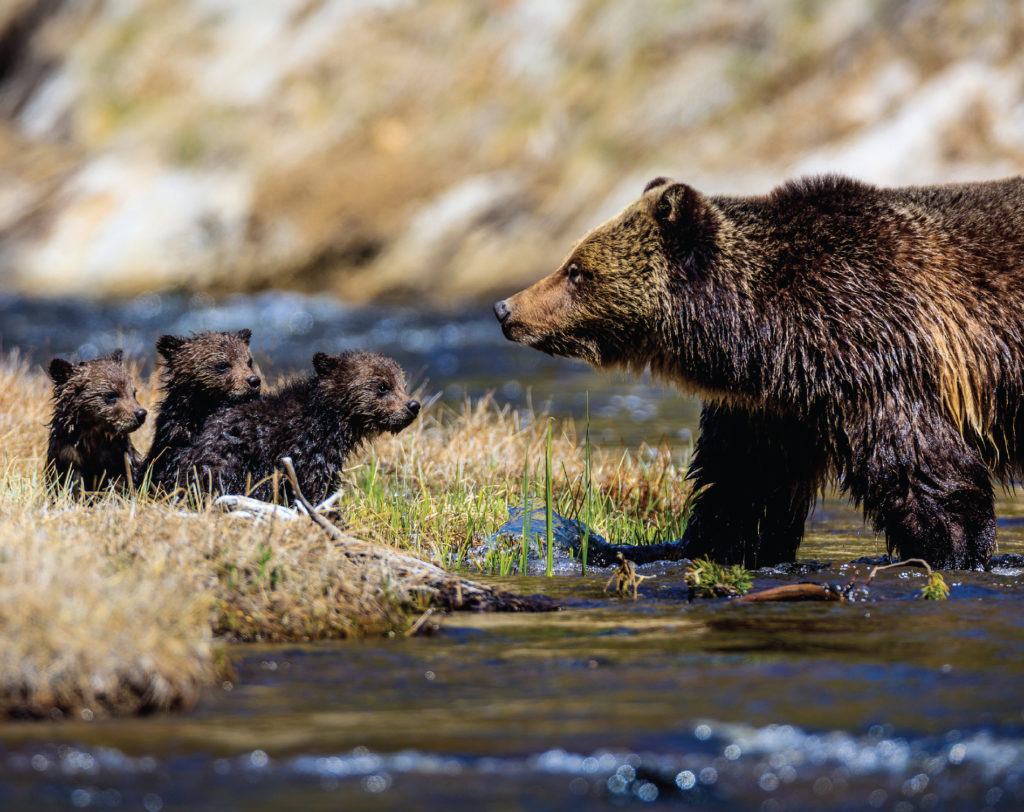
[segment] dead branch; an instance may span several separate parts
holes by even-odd
[[[732,599],[731,603],[743,603],[789,601],[839,601],[843,599],[842,594],[821,584],[810,582],[805,583],[789,584],[763,590],[755,593],[751,593]]]

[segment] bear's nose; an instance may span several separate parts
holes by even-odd
[[[420,403],[415,400],[409,400],[406,405],[406,409],[415,417],[418,413],[420,409]]]
[[[140,425],[143,423],[148,413],[146,409],[140,408],[134,411],[134,415],[136,419]]]
[[[247,378],[247,382],[250,387],[254,389],[258,389],[261,384],[261,380],[257,375],[252,375]]]
[[[508,319],[511,314],[511,311],[505,299],[494,303],[493,310],[500,323],[504,323]]]

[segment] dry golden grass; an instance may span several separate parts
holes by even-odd
[[[118,714],[192,707],[202,686],[216,678],[209,621],[209,595],[193,588],[172,568],[121,567],[105,553],[103,541],[110,524],[96,516],[51,515],[38,510],[9,511],[6,504],[0,532],[0,714],[44,717],[75,713]]]
[[[405,631],[430,602],[429,591],[388,564],[359,564],[309,523],[281,521],[259,524],[210,511],[196,512],[144,496],[135,501],[110,495],[89,504],[47,498],[41,482],[50,409],[50,385],[43,372],[9,356],[0,360],[0,714],[30,716],[73,713],[132,713],[191,706],[201,686],[217,679],[216,653],[221,641],[286,641],[340,638]],[[463,560],[469,543],[493,532],[521,496],[524,465],[529,461],[535,484],[543,465],[546,420],[524,418],[487,400],[457,410],[426,408],[422,419],[400,435],[383,437],[351,464],[341,506],[348,531],[386,542],[449,566]],[[634,504],[657,508],[650,515],[682,508],[681,472],[665,451],[642,463],[631,457],[595,456],[592,479],[598,495],[640,494]],[[566,505],[576,500],[584,485],[584,452],[570,426],[555,425],[552,447],[557,487]],[[156,402],[156,378],[141,383],[140,399],[148,408]],[[136,432],[136,444],[145,448],[149,433]]]

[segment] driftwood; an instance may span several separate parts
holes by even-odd
[[[945,599],[948,595],[948,588],[940,574],[933,571],[927,562],[922,559],[909,559],[873,567],[862,585],[857,584],[857,577],[856,573],[846,585],[834,585],[809,582],[785,585],[751,593],[732,599],[731,603],[746,603],[788,601],[847,601],[866,596],[868,587],[877,573],[888,569],[912,566],[925,568],[928,578],[928,584],[922,591],[922,596],[934,599]]]
[[[288,456],[281,459],[296,502],[305,510],[307,516],[351,559],[363,566],[383,564],[398,577],[413,584],[415,589],[429,594],[431,605],[437,608],[451,610],[535,612],[560,609],[558,602],[544,596],[521,596],[472,581],[417,558],[345,533],[314,508],[301,491],[292,461]]]
[[[731,603],[745,603],[787,601],[842,601],[843,597],[840,591],[831,589],[826,585],[811,582],[795,584],[788,584],[733,598]]]

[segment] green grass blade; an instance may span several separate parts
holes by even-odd
[[[550,417],[547,426],[545,457],[545,516],[547,551],[546,564],[546,576],[551,577],[553,573],[553,525],[552,482],[551,439],[552,431]]]
[[[584,528],[581,543],[581,577],[586,575],[590,529],[590,525],[592,518],[592,482],[589,405],[589,390],[586,394],[586,414],[584,454],[585,474],[584,486],[585,492],[583,503],[583,522]]]

